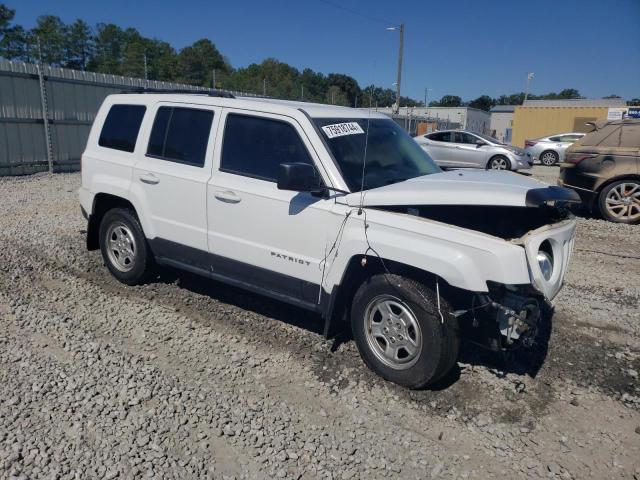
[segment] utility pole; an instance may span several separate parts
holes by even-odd
[[[404,34],[404,23],[401,23],[399,27],[390,27],[386,30],[393,31],[398,30],[400,37],[399,42],[398,65],[396,87],[396,102],[394,106],[394,113],[399,113],[400,106],[401,90],[401,80],[402,68],[403,56]]]
[[[267,77],[263,78],[263,96],[267,97],[266,96],[266,78]]]
[[[147,55],[145,51],[144,56],[144,76],[145,80],[148,80],[148,74],[147,59]]]
[[[526,101],[528,96],[530,81],[534,78],[534,74],[535,73],[531,72],[527,74],[527,78],[525,91],[525,95],[524,100]]]
[[[304,86],[305,85],[301,84],[301,101],[304,101]]]
[[[216,69],[214,68],[212,73],[213,75],[212,79],[213,83],[213,85],[212,83],[214,90],[216,87]]]

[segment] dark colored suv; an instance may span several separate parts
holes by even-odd
[[[640,119],[625,119],[595,124],[594,130],[568,148],[565,155],[565,162],[561,164],[559,185],[573,189],[579,194],[584,204],[594,211],[598,211],[607,220],[614,222],[636,224],[640,222]]]

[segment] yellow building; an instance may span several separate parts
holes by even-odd
[[[522,148],[526,139],[533,139],[560,133],[571,132],[587,132],[592,129],[585,124],[589,122],[607,119],[610,109],[615,110],[627,106],[623,99],[600,99],[596,100],[580,99],[573,100],[526,100],[522,106],[516,107],[514,111],[512,144]]]

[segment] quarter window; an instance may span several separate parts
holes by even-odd
[[[98,144],[103,147],[128,152],[134,151],[139,130],[147,107],[140,105],[114,105],[110,108],[101,131]]]
[[[285,122],[271,119],[235,114],[228,114],[226,121],[220,170],[241,175],[272,181],[276,181],[280,163],[313,163],[299,135],[293,126]]]
[[[213,118],[213,112],[209,110],[203,110],[187,108],[167,107],[160,107],[155,118],[146,155],[199,167],[204,167],[207,146]]]

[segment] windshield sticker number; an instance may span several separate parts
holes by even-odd
[[[364,134],[365,132],[357,122],[345,122],[347,123],[342,123],[323,126],[322,129],[329,139],[330,139],[347,135]]]

